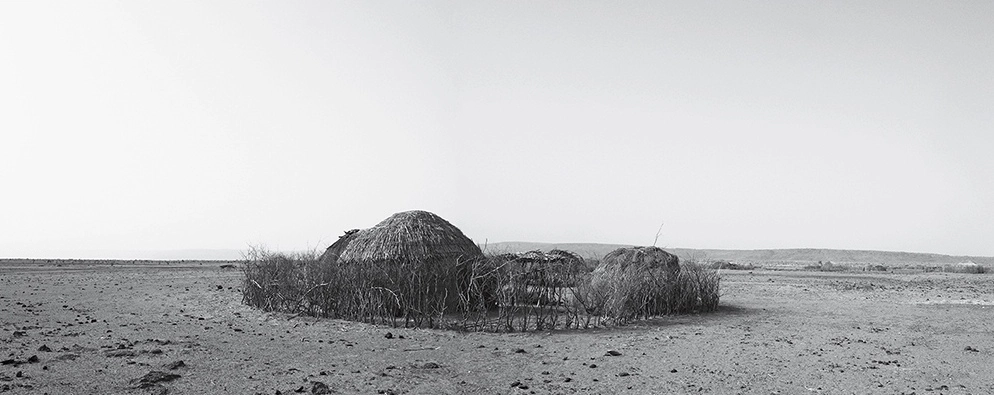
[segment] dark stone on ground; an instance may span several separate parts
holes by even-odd
[[[166,364],[162,367],[168,370],[175,370],[186,366],[184,362],[185,361],[180,360],[179,361],[175,361]]]
[[[312,394],[331,394],[333,393],[327,384],[319,381],[313,381],[311,391]]]
[[[615,350],[610,350],[606,352],[605,356],[621,356],[622,354],[622,353]]]
[[[39,347],[37,351],[42,352],[51,352],[52,350],[47,345],[43,345]]]
[[[133,379],[128,383],[138,388],[150,388],[161,382],[171,381],[179,378],[182,376],[175,374],[167,373],[159,371],[152,371],[139,378]]]

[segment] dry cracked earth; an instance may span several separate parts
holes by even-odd
[[[665,317],[623,327],[520,334],[464,333],[440,330],[405,329],[260,312],[240,304],[241,272],[210,263],[184,265],[88,266],[0,265],[0,394],[291,394],[302,393],[421,394],[664,394],[993,394],[994,385],[994,275],[823,273],[779,271],[723,272],[722,309],[710,314]]]

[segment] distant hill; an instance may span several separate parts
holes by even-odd
[[[19,258],[30,259],[72,259],[95,260],[145,260],[168,261],[195,260],[213,260],[224,261],[241,260],[245,251],[230,249],[188,249],[184,250],[65,250],[43,251],[23,251],[1,254],[0,258],[6,258],[15,259]]]
[[[964,256],[954,256],[938,254],[860,250],[818,249],[809,248],[787,249],[735,250],[672,248],[664,247],[664,249],[685,259],[689,258],[723,260],[742,263],[763,264],[805,264],[828,261],[835,263],[881,264],[894,266],[951,264],[971,261],[979,264],[994,265],[994,257]],[[486,245],[486,252],[518,252],[522,251],[560,249],[571,251],[585,257],[600,258],[609,252],[622,247],[630,247],[630,245],[583,243],[499,242]]]

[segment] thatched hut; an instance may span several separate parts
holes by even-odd
[[[426,211],[406,211],[393,215],[371,228],[348,232],[324,252],[322,262],[333,267],[348,278],[352,278],[357,294],[364,298],[373,299],[372,303],[381,303],[385,309],[398,316],[414,314],[421,316],[433,316],[458,309],[460,302],[461,287],[466,287],[466,275],[469,264],[484,257],[480,248],[456,227],[437,215]]]
[[[617,317],[650,316],[670,312],[669,295],[673,284],[681,270],[678,257],[659,248],[653,247],[642,247],[620,248],[607,254],[593,272],[591,283],[593,289],[605,296],[604,313]]]

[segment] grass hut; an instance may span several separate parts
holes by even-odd
[[[591,283],[592,290],[601,296],[602,306],[596,306],[606,315],[629,318],[642,316],[646,317],[673,312],[671,294],[681,269],[678,257],[654,246],[644,247],[619,248],[607,254],[593,272]]]
[[[458,309],[470,264],[484,257],[480,248],[456,227],[437,215],[426,211],[407,211],[392,215],[373,227],[348,233],[326,250],[322,260],[352,280],[347,286],[354,287],[361,300],[356,303],[367,303],[400,317],[419,319],[438,316]]]

